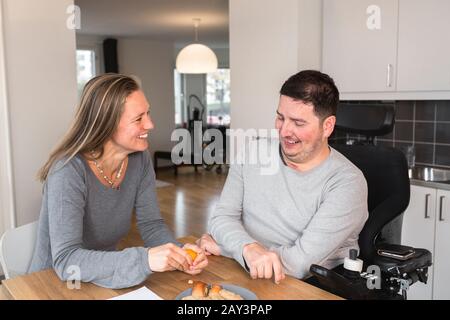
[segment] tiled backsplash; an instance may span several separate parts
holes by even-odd
[[[385,136],[377,137],[374,144],[399,148],[403,150],[408,146],[413,145],[415,150],[415,162],[419,165],[433,165],[450,167],[450,100],[431,100],[429,101],[403,101],[375,102],[376,103],[387,103],[395,105],[396,115],[395,124],[393,132]],[[339,140],[350,139],[364,140],[361,136],[343,136],[338,133],[334,136]],[[347,101],[344,103],[370,103],[367,101]],[[374,101],[370,101],[373,105]]]

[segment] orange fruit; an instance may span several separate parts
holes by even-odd
[[[194,261],[197,256],[197,252],[193,251],[195,250],[189,249],[184,249],[191,257],[193,261]]]

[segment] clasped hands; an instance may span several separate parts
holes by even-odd
[[[285,274],[278,254],[265,248],[265,247],[260,244],[255,242],[244,246],[243,252],[243,256],[250,271],[250,276],[254,279],[260,278],[269,279],[273,277],[276,284],[278,284],[281,280],[285,279]],[[205,250],[206,255],[220,255],[220,248],[212,237],[208,234],[204,234],[196,243],[201,248]]]
[[[193,275],[199,274],[208,264],[208,261],[204,250],[194,244],[186,244],[181,248],[171,242],[157,247],[150,248],[148,251],[148,260],[150,268],[153,272],[160,272],[178,270]],[[196,253],[195,260],[185,249],[190,249]]]

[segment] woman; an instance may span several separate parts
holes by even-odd
[[[37,243],[29,272],[53,267],[62,281],[79,275],[82,282],[91,282],[107,288],[124,288],[139,284],[153,272],[180,270],[192,275],[200,273],[208,262],[204,251],[194,244],[185,244],[183,250],[173,237],[160,215],[155,190],[155,176],[148,150],[147,134],[154,126],[149,115],[149,105],[137,82],[133,78],[118,74],[104,74],[90,80],[84,88],[74,122],[62,141],[52,153],[38,175],[40,181],[44,183],[43,198],[40,216]],[[136,215],[137,225],[146,247],[134,247],[115,252],[117,243],[129,232],[133,208]],[[193,250],[198,254],[194,261],[184,249]]]

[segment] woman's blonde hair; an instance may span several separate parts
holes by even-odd
[[[126,98],[132,93],[140,89],[139,83],[132,77],[124,75],[112,73],[108,73],[93,78],[86,83],[82,93],[75,117],[70,128],[64,136],[61,141],[51,153],[48,160],[39,171],[37,176],[40,182],[45,182],[53,165],[60,159],[65,159],[63,166],[79,153],[88,153],[93,151],[96,159],[102,156],[104,143],[112,136],[116,129],[123,111]]]

